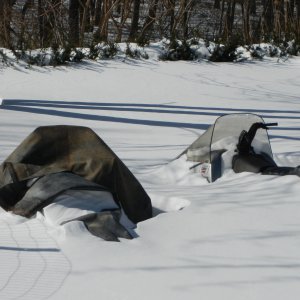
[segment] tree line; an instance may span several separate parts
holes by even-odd
[[[248,44],[266,41],[281,41],[293,39],[300,42],[300,0],[0,0],[0,46],[12,49],[30,49],[50,47],[75,47],[90,46],[101,41],[108,42],[135,42],[142,44],[165,37],[173,40],[177,39],[186,40],[193,37],[197,37],[224,43],[234,42]]]

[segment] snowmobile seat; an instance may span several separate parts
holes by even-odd
[[[260,173],[269,168],[278,168],[275,162],[269,156],[262,154],[248,153],[244,153],[242,154],[238,154],[233,157],[232,163],[232,167],[235,173],[246,172]]]

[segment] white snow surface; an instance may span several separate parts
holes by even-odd
[[[110,300],[195,299],[265,300],[299,299],[300,287],[300,178],[295,176],[276,177],[248,173],[234,174],[230,169],[214,183],[209,183],[198,174],[190,172],[184,159],[171,161],[199,136],[219,116],[226,113],[243,112],[258,113],[268,122],[279,122],[279,127],[270,131],[270,138],[276,162],[280,165],[291,166],[300,165],[300,58],[292,58],[283,63],[272,59],[242,63],[174,62],[160,62],[150,56],[149,60],[121,60],[93,62],[87,61],[65,67],[26,68],[17,66],[0,70],[0,96],[3,100],[0,109],[0,157],[2,162],[26,136],[38,126],[60,124],[81,125],[91,127],[116,153],[140,181],[152,199],[155,217],[138,224],[135,230],[138,237],[132,240],[122,239],[120,243],[106,242],[89,234],[81,222],[73,222],[60,226],[40,213],[30,220],[0,210],[0,299],[99,299]]]
[[[76,190],[67,190],[61,194],[56,197],[53,202],[45,207],[42,212],[45,217],[47,221],[53,225],[59,225],[79,217],[96,212],[100,212],[103,210],[109,210],[118,209],[117,205],[114,201],[111,193],[107,191],[98,191]]]

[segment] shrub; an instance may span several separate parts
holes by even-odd
[[[287,42],[284,44],[286,52],[287,52],[287,54],[291,55],[296,56],[300,55],[300,45],[297,44],[295,40],[291,40],[293,41]]]
[[[72,62],[80,62],[85,58],[85,54],[81,51],[83,50],[77,49],[76,48],[72,51],[71,56],[70,58]]]
[[[249,50],[251,55],[251,57],[258,59],[264,59],[262,58],[266,55],[266,51],[263,50],[260,45],[252,45]],[[272,54],[273,56],[273,53]]]
[[[99,57],[102,58],[106,59],[115,57],[117,55],[119,48],[117,44],[113,42],[109,42],[105,44],[104,45],[104,46],[100,48],[100,53]]]
[[[238,48],[234,45],[230,44],[227,45],[217,44],[214,49],[211,55],[210,60],[210,61],[217,62],[231,62],[236,61],[237,57],[236,48]]]
[[[4,51],[0,49],[0,61],[3,66],[9,66],[13,64],[10,61],[10,60]]]
[[[133,59],[138,59],[142,58],[147,59],[149,58],[149,56],[143,48],[137,46],[135,47],[131,47],[133,46],[129,43],[127,43],[126,46],[125,55]]]
[[[190,44],[185,41],[182,42],[178,40],[173,40],[169,43],[166,43],[165,48],[163,52],[159,57],[160,60],[165,60],[163,61],[170,60],[168,61],[188,60],[192,60],[196,58],[194,50],[190,47]]]
[[[92,44],[89,49],[89,51],[88,58],[93,60],[97,60],[95,59],[99,58],[100,52],[100,47],[97,45]]]

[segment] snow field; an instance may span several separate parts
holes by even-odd
[[[249,173],[235,174],[230,170],[212,185],[196,174],[188,172],[185,161],[170,162],[201,134],[221,113],[252,112],[263,116],[266,122],[279,122],[279,127],[269,132],[275,159],[279,165],[300,166],[300,89],[300,59],[294,57],[283,64],[273,60],[235,64],[224,64],[185,62],[127,61],[86,62],[82,65],[55,68],[7,69],[1,71],[0,95],[3,99],[0,112],[1,160],[5,158],[35,127],[43,125],[68,124],[88,126],[95,130],[120,157],[141,182],[153,201],[155,217],[137,225],[137,238],[131,241],[123,240],[119,243],[104,242],[90,235],[80,222],[58,226],[51,224],[41,215],[31,220],[21,220],[4,212],[0,212],[0,262],[2,266],[0,275],[1,299],[103,299],[108,300],[131,299],[198,299],[252,300],[279,299],[297,300],[300,291],[299,280],[300,210],[299,197],[300,189],[299,178],[291,176],[282,177],[264,176]]]

